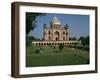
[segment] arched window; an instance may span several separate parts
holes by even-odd
[[[40,44],[43,45],[43,43]]]
[[[50,30],[49,32],[48,30],[48,34],[51,34]]]
[[[65,31],[63,31],[64,36],[65,35]]]
[[[51,40],[51,37],[49,35],[49,40]]]
[[[57,42],[59,39],[59,32],[57,30],[55,33],[54,31],[55,39]]]
[[[57,31],[53,34],[55,35],[59,35],[59,32]]]
[[[63,36],[63,40],[65,40],[65,36]]]

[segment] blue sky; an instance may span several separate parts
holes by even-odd
[[[53,17],[55,16],[59,17],[57,18],[60,19],[62,27],[66,25],[67,23],[69,25],[70,37],[74,37],[79,38],[81,36],[88,36],[89,34],[89,15],[82,15],[68,14],[53,14],[49,13],[51,14],[47,13],[46,15],[42,16],[38,16],[36,20],[37,20],[37,27],[29,33],[29,35],[34,36],[41,39],[43,38],[43,26],[45,22],[48,26],[49,27],[50,27],[50,23]]]

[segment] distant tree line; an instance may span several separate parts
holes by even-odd
[[[75,37],[69,37],[69,40],[77,40],[77,38]]]
[[[81,41],[82,45],[84,46],[88,46],[89,44],[89,36],[83,37],[85,36],[81,36],[78,40],[76,37],[70,37],[69,40],[76,40]]]
[[[82,42],[80,43],[75,43],[71,45],[65,46],[68,47],[77,49],[86,50],[84,51],[89,51],[89,36],[83,37],[85,36],[82,36],[78,39],[74,37],[69,39],[73,40],[77,40]]]

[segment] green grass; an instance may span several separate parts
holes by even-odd
[[[49,66],[64,65],[72,65],[85,64],[89,64],[89,52],[76,49],[74,50],[71,48],[69,48],[65,47],[62,51],[61,53],[59,50],[59,48],[55,48],[55,49],[51,46],[50,45],[48,46],[49,45],[43,46],[32,46],[34,45],[27,47],[26,50],[26,67],[30,67],[41,66]],[[42,47],[43,49],[43,53],[40,54],[36,53],[36,48],[38,47]]]

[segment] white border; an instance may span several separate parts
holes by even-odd
[[[20,12],[19,10],[20,14],[19,12],[20,16],[19,15],[20,19],[19,17],[20,21],[20,42],[19,46],[20,44],[19,49],[20,47],[19,55],[20,63],[19,61],[20,67],[19,65],[20,69],[20,74],[35,74],[44,73],[48,73],[63,72],[67,72],[80,71],[84,71],[95,70],[95,11],[93,10],[88,10],[84,9],[86,10],[81,9],[61,8],[44,7],[43,7],[27,6],[20,6]],[[59,13],[63,14],[61,13],[66,14],[77,14],[90,15],[90,27],[91,25],[90,30],[90,64],[88,65],[72,65],[62,66],[58,66],[42,67],[36,67],[26,68],[25,65],[25,60],[26,62],[25,58],[26,54],[25,53],[26,49],[25,48],[25,28],[26,30],[25,25],[26,27],[25,22],[25,12],[36,12],[51,13],[57,13],[61,14]]]

